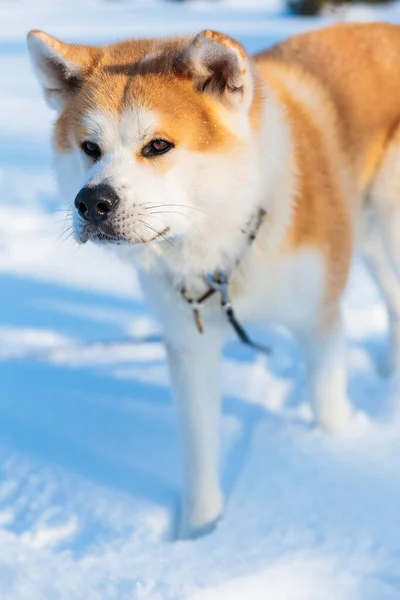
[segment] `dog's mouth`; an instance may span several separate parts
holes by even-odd
[[[101,243],[113,243],[117,244],[122,242],[122,240],[111,227],[103,225],[104,226],[96,226],[90,223],[80,224],[75,227],[75,237],[76,241],[80,244],[84,244],[90,241]]]
[[[166,227],[161,231],[155,231],[154,235],[148,238],[144,237],[138,233],[133,232],[132,239],[115,231],[113,227],[108,224],[96,225],[89,223],[78,226],[75,230],[75,238],[79,244],[84,244],[90,241],[100,244],[117,244],[115,245],[129,244],[137,246],[168,239],[168,235],[170,231],[170,227]]]

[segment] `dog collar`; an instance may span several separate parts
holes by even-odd
[[[197,298],[189,297],[184,287],[181,289],[181,293],[186,302],[191,305],[195,323],[200,334],[204,333],[204,325],[201,313],[201,306],[211,297],[217,293],[220,293],[221,307],[229,322],[242,342],[263,353],[270,354],[270,349],[253,341],[236,318],[229,293],[229,282],[230,276],[226,271],[218,270],[206,274],[204,278],[208,288],[204,294]],[[257,217],[255,225],[248,235],[248,249],[254,241],[260,228],[266,214],[265,209],[260,209],[257,214]],[[239,264],[243,257],[236,262],[235,268]],[[246,229],[242,231],[246,235]]]

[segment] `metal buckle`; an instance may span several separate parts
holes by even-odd
[[[231,301],[229,293],[229,280],[226,272],[222,271],[217,271],[205,275],[207,282],[211,288],[216,292],[221,293],[221,304],[225,311],[231,306]]]

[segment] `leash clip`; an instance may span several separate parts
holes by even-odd
[[[245,330],[236,318],[229,293],[229,279],[227,273],[224,271],[216,271],[206,275],[206,279],[212,291],[221,294],[221,306],[226,315],[229,322],[242,342],[256,350],[265,354],[270,355],[270,349],[264,345],[254,342],[249,336]]]
[[[231,299],[229,293],[229,280],[227,275],[225,271],[219,271],[219,270],[212,273],[206,274],[206,278],[207,282],[212,290],[221,294],[221,305],[225,312],[231,307]]]

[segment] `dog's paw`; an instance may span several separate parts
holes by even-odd
[[[340,433],[341,436],[350,437],[362,435],[369,430],[370,424],[369,416],[361,410],[356,410],[349,405],[343,412],[336,412],[335,414],[330,416],[324,424],[321,423],[321,427],[326,431],[332,433]]]
[[[347,428],[351,422],[353,413],[351,405],[347,399],[343,397],[343,399],[333,401],[328,405],[325,406],[323,410],[316,411],[316,420],[319,426],[326,431],[333,432]]]
[[[189,507],[183,507],[179,521],[176,539],[194,539],[210,533],[214,530],[222,515],[223,507],[223,497],[220,492],[212,497],[208,495],[204,502],[195,506]]]
[[[194,540],[200,537],[202,537],[211,533],[214,531],[221,517],[221,514],[212,521],[210,521],[202,525],[189,524],[181,522],[180,525],[177,536],[177,540]]]

